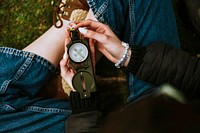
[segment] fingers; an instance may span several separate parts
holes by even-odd
[[[100,43],[105,43],[109,38],[109,36],[108,35],[99,33],[92,30],[85,29],[81,28],[83,29],[79,30],[84,36],[84,37],[96,40],[97,41]]]
[[[60,62],[61,75],[62,77],[67,83],[70,87],[72,91],[76,91],[73,87],[72,83],[72,79],[75,73],[75,71],[71,66],[69,62],[69,55],[68,57],[67,52],[65,52],[65,55],[64,53],[63,58]]]
[[[77,25],[73,28],[84,27],[89,27],[94,29],[103,28],[105,25],[99,22],[91,20],[85,20],[83,21],[73,22]],[[73,23],[70,23],[70,25],[73,25]]]
[[[69,58],[67,54],[67,52],[65,52],[63,56],[63,58],[60,62],[61,72],[61,76],[65,77],[66,76],[67,76],[66,72],[70,69],[69,66]]]
[[[115,37],[114,33],[110,29],[108,26],[102,23],[96,21],[90,20],[85,20],[83,21],[70,23],[71,26],[76,29],[77,27],[79,30],[84,36],[85,37],[92,39],[94,39],[101,43],[105,43],[108,40],[109,36],[113,36]]]
[[[76,29],[82,27],[87,28],[85,29],[89,29],[100,33],[108,33],[108,34],[112,33],[112,31],[109,27],[108,25],[102,23],[92,20],[82,20],[84,21],[74,22],[69,24],[74,27]]]

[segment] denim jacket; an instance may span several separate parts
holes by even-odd
[[[145,46],[152,42],[157,41],[163,42],[176,47],[179,47],[179,42],[177,30],[175,16],[174,18],[173,8],[171,0],[167,0],[163,1],[159,0],[87,0],[88,3],[98,21],[105,23],[110,26],[117,36],[122,40],[133,45],[138,45]]]
[[[130,44],[131,46],[134,45],[146,46],[154,42],[158,42],[168,44],[175,47],[180,47],[176,24],[176,21],[173,10],[173,6],[170,0],[87,0],[88,3],[98,21],[102,22],[110,26],[114,32],[121,40]],[[133,100],[137,97],[143,94],[144,92],[154,87],[144,82],[139,80],[132,74],[129,73],[127,74],[129,83],[130,95],[129,99]]]

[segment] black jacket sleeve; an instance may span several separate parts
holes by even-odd
[[[199,99],[200,97],[200,63],[199,58],[190,55],[190,54],[183,51],[167,45],[156,43],[150,45],[145,48],[137,47],[136,46],[132,48],[132,53],[130,61],[127,67],[127,70],[131,72],[137,76],[140,79],[156,86],[158,86],[165,83],[168,83],[179,89],[179,90],[183,92],[188,99]]]

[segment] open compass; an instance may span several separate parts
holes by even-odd
[[[76,72],[72,80],[72,84],[75,90],[80,93],[81,98],[85,98],[90,97],[90,92],[95,92],[96,90],[96,85],[95,81],[93,68],[91,59],[89,46],[88,41],[86,38],[81,38],[78,30],[74,29],[70,29],[71,39],[71,41],[69,45],[67,45],[69,58],[70,58],[70,62],[75,70],[76,70]]]

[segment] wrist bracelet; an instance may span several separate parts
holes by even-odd
[[[128,51],[126,56],[124,60],[124,62],[123,60],[120,66],[125,66],[126,65],[127,67],[127,60],[129,62],[131,55],[131,50],[129,46]]]
[[[124,42],[122,42],[122,46],[126,47],[125,48],[125,50],[123,56],[121,58],[115,65],[117,68],[121,68],[119,67],[122,66],[122,64],[124,61],[127,55],[129,47],[129,44]]]

